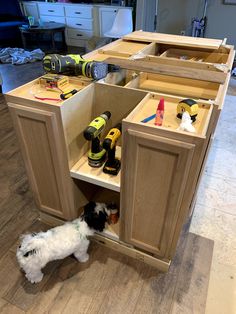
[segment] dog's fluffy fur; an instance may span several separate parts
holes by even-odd
[[[79,262],[86,262],[89,257],[87,250],[89,245],[89,241],[87,237],[93,235],[95,231],[103,231],[108,218],[110,214],[110,208],[114,208],[114,204],[110,206],[102,203],[89,202],[84,208],[83,214],[77,219],[71,222],[68,222],[61,226],[56,227],[45,232],[34,233],[21,236],[22,241],[17,250],[17,259],[20,266],[24,271],[27,279],[32,283],[36,283],[41,281],[43,277],[43,274],[41,270],[49,261],[61,259],[73,254]]]

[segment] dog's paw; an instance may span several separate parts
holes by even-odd
[[[86,262],[89,260],[89,254],[85,253],[87,254],[83,254],[85,255],[78,257],[80,258],[77,258],[79,262],[85,263]]]
[[[37,276],[27,276],[26,274],[26,277],[32,284],[41,282],[43,278],[43,273],[42,273]]]

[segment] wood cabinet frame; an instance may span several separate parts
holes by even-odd
[[[84,56],[84,58],[108,62],[113,62],[126,68],[117,74],[121,78],[110,81],[96,83],[78,78],[71,79],[74,83],[79,85],[81,90],[66,101],[56,104],[36,100],[27,92],[38,80],[33,81],[10,92],[6,96],[19,140],[31,186],[40,211],[41,219],[49,224],[56,225],[78,216],[86,202],[93,198],[98,201],[105,201],[110,198],[120,199],[120,226],[112,233],[95,234],[94,240],[158,268],[166,272],[174,255],[181,230],[187,218],[191,215],[204,166],[226,93],[230,77],[230,69],[234,56],[234,48],[219,40],[213,40],[186,38],[168,35],[166,39],[160,35],[141,32],[135,32],[117,41]],[[122,120],[122,139],[120,145],[122,163],[121,182],[113,180],[105,180],[97,173],[93,178],[88,174],[79,172],[79,162],[88,149],[88,145],[81,134],[85,126],[99,113],[110,109],[113,113],[113,118],[108,127]],[[198,90],[191,94],[200,104],[201,110],[205,110],[199,129],[193,134],[176,130],[176,121],[168,126],[157,127],[141,123],[137,117],[149,101],[154,101],[164,97],[166,102],[175,105],[182,99],[180,77],[184,82],[183,92],[193,83],[193,74],[196,82],[201,79]],[[169,47],[178,45],[190,49],[218,49],[219,53],[227,54],[225,66],[218,70],[214,64],[197,63],[194,61],[170,60],[149,55],[158,43]],[[164,76],[163,84],[167,81],[169,85],[161,90],[147,90],[139,85],[141,78],[145,78],[145,72],[150,72],[154,81]],[[43,177],[48,175],[50,184],[44,184]],[[144,52],[148,55],[136,59],[135,55],[143,56]],[[152,169],[158,171],[160,176],[153,173]],[[176,87],[181,89],[175,94]],[[41,156],[35,152],[42,151]],[[172,92],[168,95],[168,87]],[[165,173],[167,178],[162,179]]]

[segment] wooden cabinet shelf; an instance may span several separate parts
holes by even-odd
[[[82,157],[72,168],[70,171],[71,177],[97,185],[117,192],[120,192],[120,171],[117,176],[108,175],[102,171],[103,167],[97,168],[93,168],[88,165],[88,161],[87,154],[86,154],[82,156]],[[121,147],[117,146],[116,153],[117,156],[120,160],[121,156]]]

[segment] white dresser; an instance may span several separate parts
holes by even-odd
[[[25,2],[23,0],[22,4],[23,10],[25,15],[32,15],[35,17],[35,21],[46,22],[56,22],[66,24],[66,44],[69,46],[74,46],[85,47],[86,41],[93,36],[103,37],[104,33],[110,29],[120,6],[96,5],[83,4],[61,3],[55,3],[31,1]]]

